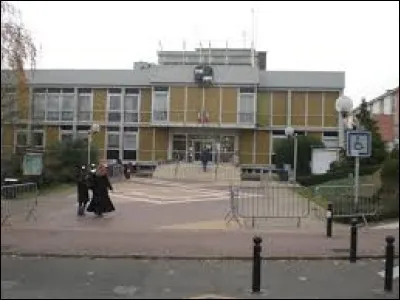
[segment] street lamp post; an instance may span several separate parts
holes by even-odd
[[[100,131],[100,127],[99,124],[92,124],[92,125],[88,132],[88,167],[90,166],[91,162],[91,151],[92,135]]]
[[[336,109],[338,113],[340,113],[341,118],[340,125],[340,132],[343,139],[341,142],[341,148],[345,148],[346,143],[344,142],[345,136],[345,129],[351,129],[353,125],[349,123],[349,118],[353,108],[353,100],[346,96],[340,96],[336,101]],[[358,155],[355,158],[354,182],[354,203],[355,207],[357,207],[359,195],[359,177],[360,159]]]
[[[297,133],[295,133],[294,128],[290,127],[287,127],[285,130],[285,135],[290,138],[291,137],[295,138],[294,139],[294,156],[293,171],[294,173],[293,178],[294,184],[296,184],[297,172],[297,166],[298,146],[297,137]]]
[[[348,97],[343,95],[337,99],[335,104],[336,110],[340,114],[339,131],[339,146],[344,149],[345,149],[345,129],[351,128],[348,124],[348,119],[352,111],[353,107],[353,101],[352,99]]]

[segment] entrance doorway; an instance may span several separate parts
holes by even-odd
[[[226,133],[209,135],[211,134],[199,134],[181,133],[173,134],[172,139],[172,147],[171,158],[180,160],[181,161],[192,162],[201,160],[201,154],[204,148],[208,148],[211,154],[211,161],[214,163],[225,163],[232,162],[235,149],[235,133],[228,132]]]
[[[210,152],[211,154],[212,152],[212,161],[215,161],[214,141],[210,139],[194,139],[196,140],[192,140],[192,143],[191,148],[194,153],[194,160],[196,161],[200,161],[202,152],[205,148],[208,148]]]

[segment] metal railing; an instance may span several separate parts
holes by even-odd
[[[302,196],[298,193],[298,186],[287,182],[268,181],[260,183],[256,186],[246,186],[242,185],[236,186],[230,186],[230,207],[225,219],[228,223],[235,219],[240,224],[239,220],[251,220],[253,228],[256,219],[281,218],[292,218],[297,219],[297,226],[300,227],[301,219],[310,216],[310,201]]]
[[[382,206],[380,193],[378,187],[373,184],[359,184],[359,196],[356,202],[354,194],[354,185],[330,185],[314,187],[312,196],[314,201],[318,203],[332,203],[333,209],[333,218],[346,218],[361,217],[367,225],[367,217],[378,217]]]
[[[207,164],[206,172],[204,171],[202,163],[197,161],[190,163],[179,161],[175,161],[175,162],[159,164],[153,174],[152,178],[165,179],[169,179],[183,181],[226,181],[232,183],[240,181],[240,169],[231,163],[213,163],[211,162]]]
[[[5,185],[1,186],[1,226],[7,223],[11,224],[10,220],[13,216],[20,215],[24,215],[27,222],[30,218],[34,218],[36,221],[36,210],[38,203],[38,189],[36,183],[22,183],[20,184],[15,184]]]

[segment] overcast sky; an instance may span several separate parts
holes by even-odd
[[[31,1],[10,1],[21,10],[23,20],[32,33],[37,44],[41,45],[41,53],[38,63],[38,68],[131,69],[134,61],[156,61],[156,54],[160,40],[164,50],[179,50],[183,48],[183,40],[186,39],[186,49],[191,50],[199,46],[200,40],[205,47],[211,41],[212,47],[225,47],[226,40],[232,47],[243,47],[245,43],[249,48],[252,37],[252,7],[255,12],[255,43],[257,50],[268,50],[267,65],[268,70],[303,70],[346,71],[346,88],[345,93],[357,102],[364,96],[368,99],[378,96],[386,90],[397,87],[399,80],[399,1],[355,2],[174,2],[117,2]]]

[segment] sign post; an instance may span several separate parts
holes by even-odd
[[[355,130],[348,130],[347,133],[347,156],[351,157],[355,157],[355,172],[354,176],[355,180],[354,187],[354,200],[355,208],[357,207],[359,195],[359,175],[360,161],[360,157],[371,157],[371,149],[372,141],[371,132],[367,131]]]

